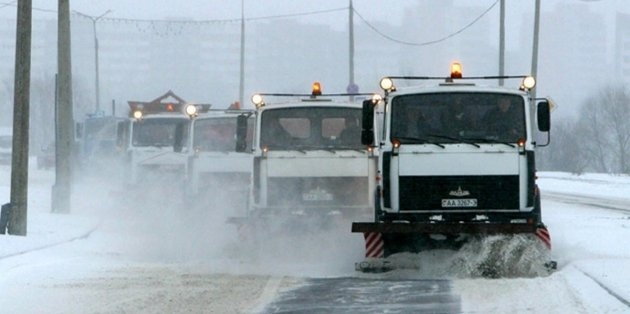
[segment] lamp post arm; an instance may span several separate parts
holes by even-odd
[[[106,15],[112,11],[107,9],[107,11],[98,16],[92,16],[76,11],[72,11],[76,14],[83,17],[91,20],[93,24],[94,47],[95,69],[95,113],[98,113],[100,110],[100,94],[99,71],[99,60],[98,53],[99,47],[97,35],[97,30],[96,25],[98,21]]]

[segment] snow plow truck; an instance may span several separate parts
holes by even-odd
[[[549,144],[551,100],[534,98],[531,91],[536,82],[532,76],[463,77],[460,63],[453,63],[450,76],[444,77],[392,76],[383,78],[380,84],[385,96],[379,101],[367,101],[363,103],[361,141],[376,150],[378,168],[374,193],[375,204],[373,222],[353,222],[351,232],[363,234],[365,241],[365,260],[356,263],[356,270],[365,272],[386,271],[396,267],[389,258],[398,253],[416,253],[436,249],[451,249],[457,251],[472,240],[482,240],[494,235],[525,238],[510,254],[511,263],[530,258],[528,251],[535,250],[546,270],[555,267],[555,262],[549,260],[551,242],[548,230],[542,220],[540,193],[536,183],[535,149]],[[521,86],[512,89],[500,86],[481,86],[476,81],[521,79]],[[503,270],[488,265],[481,275],[502,276]],[[382,130],[374,131],[375,115],[376,110],[382,110]],[[424,81],[418,86],[396,87],[395,81]],[[502,242],[504,247],[492,249],[504,252],[506,244]]]
[[[191,123],[188,164],[187,200],[194,206],[207,207],[207,204],[218,198],[227,199],[230,206],[238,213],[244,213],[247,208],[253,161],[252,146],[253,127],[255,120],[254,111],[245,109],[227,109],[211,110],[194,118]]]
[[[284,94],[270,93],[253,95],[252,101],[256,107],[256,123],[253,150],[253,170],[250,207],[245,217],[232,217],[229,221],[238,226],[240,234],[249,237],[262,231],[266,234],[305,234],[309,232],[317,234],[338,226],[347,226],[358,219],[368,222],[372,214],[374,182],[376,167],[374,151],[360,143],[362,104],[358,97],[370,97],[375,94],[322,94],[320,85],[317,81],[312,87],[312,94]],[[266,103],[265,98],[282,98],[277,103]]]
[[[119,122],[117,128],[117,146],[123,154],[124,181],[125,189],[137,189],[144,191],[149,187],[167,190],[166,194],[170,194],[174,186],[178,187],[179,194],[183,194],[183,188],[187,173],[187,165],[188,153],[184,148],[188,147],[187,141],[191,120],[196,116],[209,110],[211,104],[190,104],[169,90],[167,93],[149,102],[135,101],[129,101],[129,117],[123,121]]]

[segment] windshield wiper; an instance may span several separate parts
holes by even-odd
[[[416,142],[414,143],[409,143],[412,144],[432,144],[437,146],[441,148],[445,148],[445,146],[439,143],[434,142],[426,140],[426,139],[414,137],[396,137],[397,139],[402,140]],[[428,135],[431,136],[433,135]]]
[[[351,145],[337,145],[329,147],[328,146],[327,150],[335,151],[344,150],[351,150],[359,152],[364,152],[366,149]]]
[[[481,147],[477,144],[469,141],[464,141],[467,139],[453,137],[445,135],[439,134],[427,134],[427,136],[430,136],[443,139],[447,139],[454,142],[455,143],[463,143],[475,146],[475,147],[479,148]]]
[[[305,153],[305,151],[309,151],[320,150],[329,152],[335,155],[337,151],[346,150],[353,150],[359,152],[365,151],[363,150],[365,149],[361,149],[354,146],[344,145],[332,145],[328,146],[308,145],[296,145],[298,146],[293,146],[290,148],[297,148],[298,151]]]
[[[172,146],[172,144],[156,143],[150,143],[152,144],[147,144],[143,146],[152,147],[160,148]]]
[[[510,147],[515,147],[515,144],[504,141],[494,140],[486,138],[467,138],[467,140],[469,140],[482,143],[493,143],[502,144],[506,145]]]

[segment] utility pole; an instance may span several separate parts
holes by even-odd
[[[99,58],[98,56],[99,48],[96,25],[97,21],[103,17],[107,14],[111,12],[111,10],[107,10],[107,11],[100,15],[95,17],[93,16],[87,15],[77,11],[72,11],[75,13],[83,17],[87,18],[91,20],[93,24],[94,47],[95,79],[95,84],[96,102],[95,113],[98,113],[100,110],[100,86],[99,79],[100,81],[99,74]]]
[[[32,20],[32,0],[19,0],[17,12],[16,43],[14,90],[14,105],[12,151],[11,184],[11,191],[7,234],[26,236],[27,230],[27,206],[28,184],[28,168],[29,122],[31,50]]]
[[[499,76],[504,76],[505,74],[505,16],[505,0],[501,0],[500,5],[500,21],[499,44]],[[499,82],[499,86],[504,86],[504,79],[500,77]]]
[[[69,213],[71,204],[70,200],[71,190],[72,168],[73,155],[72,154],[74,141],[73,124],[71,60],[70,50],[71,46],[70,19],[69,0],[58,0],[58,77],[56,107],[56,124],[56,181],[52,190],[52,211],[58,213]]]
[[[244,0],[241,0],[241,25],[240,48],[240,67],[239,90],[239,102],[240,106],[244,106],[244,68],[245,46],[245,31],[244,8]]]
[[[354,12],[352,0],[349,0],[349,14],[348,18],[349,24],[349,81],[348,86],[346,92],[349,93],[359,93],[358,87],[355,82],[354,73],[354,56],[355,52],[354,41],[354,25],[353,20]],[[352,96],[349,97],[351,101],[355,98]]]
[[[536,80],[538,79],[537,74],[538,53],[539,31],[540,9],[540,0],[535,0],[535,10],[534,27],[533,42],[532,59],[531,70],[531,74]],[[531,91],[532,98],[536,98],[536,86]]]

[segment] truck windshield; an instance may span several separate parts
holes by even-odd
[[[206,119],[199,119],[194,122],[193,141],[193,147],[198,151],[230,152],[234,152],[236,149],[236,139],[237,117],[226,117]],[[248,121],[248,129],[246,143],[247,150],[250,151],[252,146],[253,118],[249,118]]]
[[[185,125],[190,121],[186,118],[153,118],[149,119],[144,119],[133,123],[132,136],[132,142],[134,146],[151,146],[160,147],[173,146],[175,143],[175,138],[176,128],[181,125]],[[184,132],[184,139],[186,136],[187,132]]]
[[[261,136],[260,141],[261,147],[266,147],[270,149],[321,150],[352,150],[365,149],[361,142],[361,130],[360,126],[361,108],[341,107],[304,107],[302,108],[285,108],[266,110],[261,117]]]
[[[420,94],[403,95],[392,98],[391,109],[391,138],[397,138],[403,143],[486,143],[490,142],[515,143],[520,139],[526,139],[524,105],[524,100],[521,96],[513,94],[487,93],[428,93]]]

